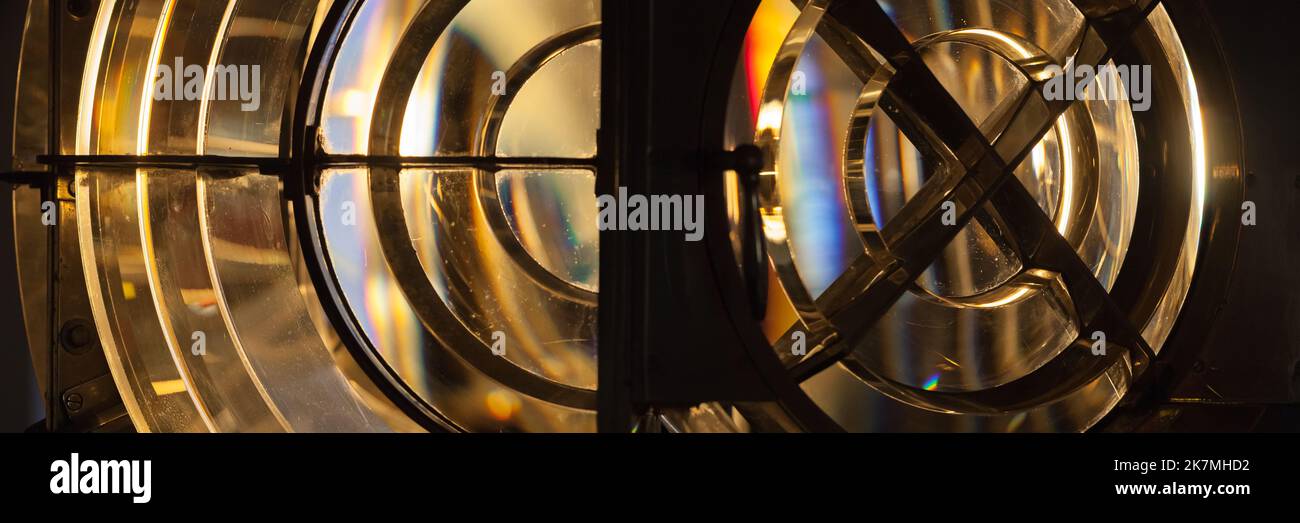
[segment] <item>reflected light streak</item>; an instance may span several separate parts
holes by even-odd
[[[211,97],[214,87],[213,82],[218,60],[223,46],[214,46],[209,56],[199,108],[199,116],[197,122],[196,145],[196,154],[203,155],[206,151],[206,136],[209,106],[211,102]],[[215,41],[224,42],[230,25],[233,12],[238,0],[228,0],[227,6],[222,16]]]
[[[1071,128],[1067,117],[1063,115],[1057,120],[1057,134],[1060,146],[1062,173],[1062,183],[1063,187],[1059,205],[1059,212],[1058,231],[1064,237],[1067,233],[1072,219],[1075,178],[1074,165],[1072,159],[1074,153],[1071,138]],[[1040,142],[1041,147],[1045,142],[1046,136],[1044,142]]]
[[[82,87],[79,100],[75,154],[91,154],[90,145],[91,130],[96,118],[95,105],[95,96],[98,91],[98,83],[101,61],[109,23],[112,18],[111,13],[115,10],[116,0],[105,0],[100,3],[91,35],[82,81]]]
[[[1004,33],[984,29],[972,28],[959,31],[960,33],[977,35],[995,39],[1007,46],[1018,55],[1014,58],[1023,59],[1028,59],[1036,56],[1033,52],[1015,40],[1007,37]]]
[[[1189,99],[1188,104],[1188,112],[1191,118],[1193,148],[1194,170],[1193,178],[1194,184],[1194,196],[1195,204],[1191,212],[1194,214],[1198,231],[1206,198],[1207,170],[1207,162],[1205,135],[1202,110],[1195,78],[1188,64],[1186,68],[1187,74],[1186,87]],[[1198,242],[1190,241],[1189,257],[1194,260]],[[1197,234],[1196,230],[1189,229],[1188,236],[1190,240],[1195,240]]]
[[[136,155],[143,155],[148,154],[149,133],[152,110],[154,89],[154,79],[156,79],[161,51],[167,35],[167,31],[174,7],[174,0],[165,0],[158,20],[155,35],[152,40],[146,68],[146,87],[142,89],[137,133]],[[183,74],[180,70],[174,74]]]
[[[1031,291],[1031,287],[1021,287],[1005,297],[994,301],[982,303],[974,303],[970,305],[976,308],[989,309],[997,308],[1008,305],[1017,301],[1027,295]]]

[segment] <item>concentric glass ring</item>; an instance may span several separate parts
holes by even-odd
[[[326,218],[323,246],[350,309],[372,319],[396,316],[415,333],[409,345],[377,343],[381,322],[363,323],[370,343],[420,398],[464,428],[483,430],[589,430],[594,421],[596,246],[593,162],[598,99],[599,13],[595,2],[431,2],[394,14],[401,4],[363,4],[352,26],[379,18],[391,28],[404,27],[401,37],[382,46],[383,74],[332,78],[322,104],[322,164],[321,183],[320,216],[340,216],[345,206],[363,207],[365,266],[354,273],[355,251],[338,247],[355,241],[350,225]],[[371,61],[366,33],[355,32],[344,39],[334,68],[363,56]],[[489,20],[505,11],[524,11],[531,22],[514,33],[495,31]],[[486,391],[487,412],[497,420],[463,422],[475,407],[461,396]],[[379,285],[400,302],[372,310],[367,298]],[[548,126],[548,118],[571,123],[556,127]],[[458,367],[454,380],[440,374]]]
[[[103,1],[86,29],[89,43],[67,155],[75,155],[77,224],[94,315],[111,369],[136,428],[148,431],[385,431],[392,430],[577,431],[594,430],[597,256],[594,190],[600,42],[600,2],[555,0],[202,2],[195,0]],[[158,96],[158,84],[143,82],[177,63],[179,76],[198,69],[194,100],[183,80],[177,96]],[[256,89],[257,101],[227,97],[225,74]],[[505,12],[521,21],[506,32],[496,23]]]

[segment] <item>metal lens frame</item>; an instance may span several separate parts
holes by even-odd
[[[768,376],[786,392],[778,403],[744,405],[742,410],[759,428],[841,430],[846,408],[904,417],[894,429],[948,427],[969,430],[1014,430],[1025,425],[1025,414],[1073,411],[1055,430],[1084,430],[1101,420],[1134,384],[1160,383],[1189,356],[1182,354],[1156,360],[1181,314],[1202,315],[1205,305],[1187,297],[1198,292],[1221,293],[1222,283],[1212,281],[1196,289],[1200,253],[1221,266],[1235,247],[1235,226],[1206,235],[1221,208],[1239,194],[1240,143],[1233,130],[1238,128],[1232,112],[1218,122],[1206,122],[1201,110],[1206,94],[1231,97],[1221,78],[1199,72],[1221,70],[1221,58],[1200,48],[1192,64],[1175,30],[1169,11],[1193,26],[1203,24],[1195,7],[1163,5],[1156,1],[1076,0],[1072,3],[1084,20],[1078,36],[1058,55],[1028,47],[1015,63],[1029,80],[1028,88],[1009,98],[991,134],[972,121],[919,56],[918,43],[902,32],[880,2],[814,1],[795,3],[801,12],[772,66],[764,98],[757,100],[756,143],[767,151],[758,190],[772,264],[798,320],[793,338],[788,330],[765,349],[749,344],[755,358],[780,360],[783,376]],[[888,96],[895,96],[893,118],[914,143],[939,143],[949,165],[911,198],[890,224],[864,240],[871,247],[819,296],[808,289],[791,254],[782,214],[777,153],[782,111],[801,51],[816,34],[856,71],[889,68]],[[1072,344],[1030,372],[1009,382],[968,390],[942,390],[900,382],[854,354],[852,348],[920,276],[963,226],[988,213],[1003,226],[1025,268],[1023,276],[1063,287],[1079,334]],[[1012,172],[1073,103],[1043,97],[1047,66],[1065,60],[1102,65],[1112,60],[1153,66],[1156,86],[1152,111],[1134,114],[1141,137],[1141,192],[1130,249],[1112,287],[1101,283],[1053,221]],[[834,372],[865,383],[833,419],[814,384]],[[1094,332],[1106,333],[1106,354],[1093,355]],[[734,259],[731,250],[714,244],[714,255]],[[868,407],[873,394],[883,395],[885,407]],[[956,210],[956,226],[944,223],[943,214]],[[1209,148],[1205,136],[1213,131],[1222,141]],[[797,343],[806,343],[806,355],[791,352]],[[1211,181],[1209,163],[1218,166]]]
[[[403,156],[399,150],[404,116],[413,87],[430,50],[469,1],[427,2],[413,17],[388,63],[375,100],[369,135],[369,155],[331,154],[323,150],[318,139],[324,100],[338,50],[362,2],[335,3],[330,16],[336,26],[313,51],[300,95],[296,142],[301,179],[293,192],[295,207],[304,210],[299,232],[309,256],[309,267],[318,289],[325,289],[327,312],[340,331],[346,333],[345,342],[357,357],[366,360],[373,378],[385,384],[400,404],[413,405],[417,419],[434,420],[439,428],[462,428],[415,390],[370,341],[351,309],[334,271],[321,218],[321,176],[327,169],[365,168],[375,221],[385,232],[379,236],[385,260],[428,334],[424,352],[449,354],[439,361],[464,365],[517,393],[568,409],[595,410],[595,391],[548,379],[492,352],[487,332],[466,324],[442,299],[428,276],[414,245],[403,206],[402,174],[404,169],[472,169],[474,194],[488,224],[511,259],[536,283],[568,302],[594,308],[596,293],[559,278],[530,255],[519,242],[501,209],[495,173],[510,169],[594,170],[595,159],[547,157],[508,157],[496,155],[497,136],[517,89],[490,98],[473,156]],[[551,60],[567,50],[600,39],[600,24],[584,25],[551,37],[526,53],[504,74],[507,85],[521,86]]]
[[[869,205],[847,207],[867,249],[826,289],[811,290],[800,276],[781,217],[779,123],[736,135],[726,116],[740,42],[758,1],[736,1],[707,80],[707,103],[663,121],[699,123],[705,152],[736,148],[717,163],[746,172],[759,162],[753,179],[701,178],[709,202],[706,228],[736,233],[706,235],[699,256],[672,270],[710,263],[718,294],[698,316],[723,324],[700,338],[723,346],[735,334],[745,354],[724,362],[758,369],[714,389],[644,402],[636,382],[602,397],[603,415],[651,405],[649,420],[682,430],[1074,430],[1130,427],[1144,394],[1161,395],[1192,365],[1198,340],[1212,324],[1234,262],[1241,195],[1241,137],[1228,76],[1213,38],[1181,40],[1178,33],[1213,32],[1205,13],[1195,1],[1070,0],[1080,32],[1059,47],[958,32],[913,39],[891,19],[887,1],[794,0],[799,16],[760,101],[764,109],[779,114],[805,44],[818,37],[856,72],[869,73],[843,153],[848,165],[864,154],[861,136],[882,113],[944,166],[887,223],[877,225]],[[599,298],[601,326],[635,330],[639,306],[609,308],[646,275],[604,267],[612,293],[567,279],[530,252],[510,218],[499,176],[524,171],[578,172],[608,189],[621,168],[635,181],[655,170],[619,162],[631,115],[660,104],[624,105],[623,83],[606,99],[600,151],[573,155],[510,155],[497,146],[517,91],[488,96],[468,149],[457,154],[404,155],[400,145],[409,100],[424,63],[469,0],[421,2],[388,59],[368,116],[364,154],[333,151],[325,139],[331,78],[366,1],[102,0],[96,17],[68,17],[59,1],[33,0],[21,74],[15,156],[40,189],[16,191],[16,208],[30,224],[43,201],[56,203],[59,228],[19,227],[22,298],[49,305],[54,314],[25,317],[33,348],[73,343],[93,317],[106,360],[66,367],[45,377],[50,394],[120,390],[124,409],[140,431],[273,431],[510,430],[506,424],[479,424],[464,415],[428,396],[372,340],[340,276],[326,221],[330,175],[361,173],[381,260],[423,332],[422,354],[437,357],[439,378],[491,383],[543,411],[541,427],[582,431],[595,426],[596,385],[565,381],[490,352],[490,324],[465,318],[431,277],[413,237],[404,176],[451,171],[464,176],[465,202],[521,280],[592,319]],[[971,388],[921,386],[854,352],[858,342],[907,293],[964,226],[973,223],[996,230],[1022,265],[1000,284],[1057,292],[1075,325],[1070,346],[1038,356],[1011,379],[995,379]],[[1062,120],[1088,118],[1075,104],[1042,97],[1046,66],[1067,60],[1096,65],[1112,60],[1154,67],[1153,110],[1133,115],[1142,166],[1134,226],[1122,266],[1105,278],[1077,248],[1080,223],[1065,228],[1013,171]],[[210,67],[225,60],[264,65],[273,81],[261,112],[246,113],[231,105],[154,100],[138,84],[172,55]],[[925,62],[918,47],[957,39],[1008,58],[1027,86],[983,124],[972,119]],[[581,23],[538,42],[503,71],[506,84],[522,85],[567,51],[601,40],[601,23]],[[764,247],[803,334],[808,352],[793,354],[789,330],[764,334]],[[845,403],[875,419],[846,419],[814,385],[829,376],[856,387]],[[637,46],[603,54],[601,81],[632,78]],[[602,360],[602,377],[621,378],[623,360],[644,348],[633,346]],[[842,189],[861,201],[869,173],[849,170]],[[599,252],[607,261],[644,253],[616,244]],[[190,333],[203,333],[208,359],[189,353]],[[931,292],[935,299],[970,307],[973,296]],[[50,353],[52,370],[80,356],[71,350]],[[1092,332],[1105,332],[1109,351],[1092,355]],[[727,394],[734,398],[686,410],[675,407]],[[650,152],[668,140],[659,134],[641,138]],[[267,19],[292,29],[281,34],[260,30]],[[621,46],[643,35],[613,33],[605,33]],[[608,417],[601,428],[624,431],[623,419]],[[31,107],[50,108],[44,125]],[[77,424],[108,413],[86,411]],[[170,31],[191,19],[192,32]],[[744,417],[733,424],[733,404]]]

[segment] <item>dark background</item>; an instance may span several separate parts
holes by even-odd
[[[1300,269],[1300,170],[1292,159],[1298,145],[1296,127],[1300,112],[1295,96],[1300,77],[1294,48],[1289,45],[1300,8],[1288,0],[1264,1],[1206,0],[1206,4],[1215,18],[1235,81],[1246,141],[1246,195],[1258,208],[1258,226],[1244,229],[1234,275],[1200,274],[1202,278],[1231,277],[1233,285],[1223,314],[1210,332],[1197,372],[1188,377],[1179,394],[1208,397],[1227,407],[1243,403],[1267,405],[1300,402]],[[27,348],[14,269],[10,186],[0,182],[0,432],[21,431],[44,417]],[[16,61],[24,24],[26,1],[6,0],[0,3],[0,171],[9,166]],[[1241,429],[1255,427],[1263,413],[1208,409],[1191,415],[1183,430]],[[1182,34],[1183,39],[1203,38],[1208,35]],[[1245,417],[1228,423],[1228,416]]]
[[[1298,61],[1293,48],[1282,44],[1295,32],[1294,22],[1300,11],[1295,2],[1208,0],[1233,77],[1242,118],[1246,145],[1245,199],[1256,202],[1258,225],[1244,228],[1226,308],[1208,337],[1199,371],[1189,376],[1180,392],[1226,403],[1249,402],[1268,404],[1300,402],[1300,274],[1300,172],[1294,159],[1297,151],[1296,126],[1300,115],[1296,95]],[[1213,419],[1197,425],[1197,430],[1214,430]],[[1300,430],[1300,421],[1295,421],[1292,430]],[[1185,33],[1182,38],[1198,38]]]
[[[43,407],[27,347],[13,255],[12,198],[10,185],[0,182],[0,432],[11,432],[23,430],[44,418]],[[10,168],[12,149],[12,109],[16,79],[17,61],[25,20],[26,2],[22,0],[3,0],[0,4],[0,173]]]

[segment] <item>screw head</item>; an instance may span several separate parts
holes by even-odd
[[[64,402],[65,406],[69,412],[75,412],[80,410],[84,404],[84,397],[79,393],[67,393],[64,398]]]

